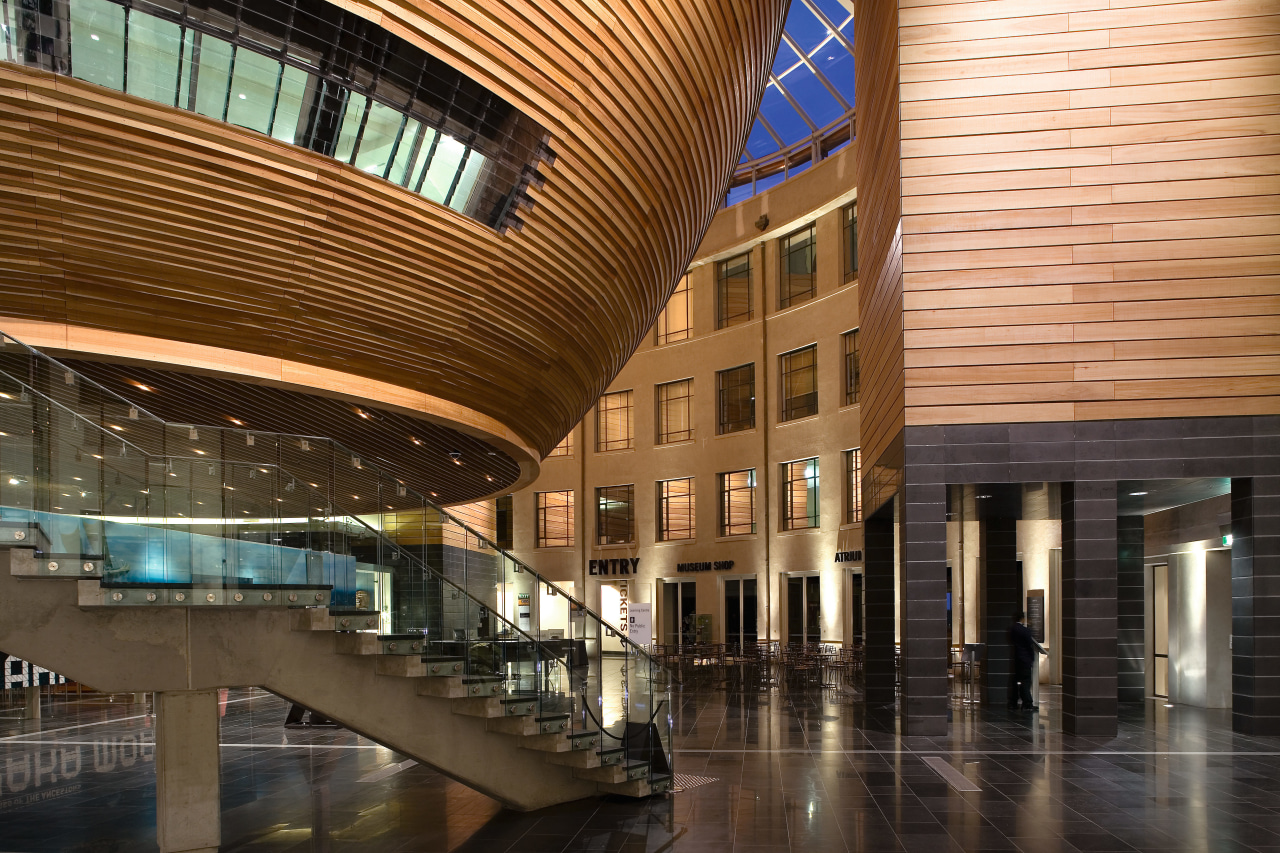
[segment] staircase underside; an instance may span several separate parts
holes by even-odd
[[[625,758],[606,755],[603,767],[594,742],[573,744],[554,726],[539,726],[538,721],[505,718],[519,708],[495,710],[497,699],[473,693],[461,676],[432,677],[419,657],[376,654],[376,644],[355,640],[373,635],[335,633],[328,610],[278,607],[81,607],[98,592],[98,580],[61,581],[11,576],[10,562],[28,559],[30,553],[0,549],[0,649],[107,692],[156,692],[258,686],[317,711],[357,733],[415,759],[515,809],[530,810],[607,792],[649,794],[650,781],[627,769]],[[586,746],[583,756],[565,755]]]

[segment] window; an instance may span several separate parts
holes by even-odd
[[[750,321],[753,316],[753,306],[751,288],[750,252],[717,263],[717,329]]]
[[[657,541],[689,540],[695,538],[695,498],[693,477],[658,482],[658,511]]]
[[[718,518],[718,536],[731,536],[755,533],[755,487],[756,483],[755,468],[718,474],[719,505]]]
[[[815,270],[816,260],[814,238],[814,226],[811,225],[804,229],[781,239],[779,243],[781,267],[779,281],[779,307],[784,308],[809,300],[815,295]]]
[[[692,331],[691,314],[691,304],[689,284],[689,276],[685,275],[680,281],[658,318],[656,326],[656,342],[659,346],[689,339]]]
[[[844,383],[845,387],[844,400],[845,406],[860,403],[860,371],[859,330],[855,329],[843,334],[844,362]]]
[[[656,412],[657,443],[662,444],[692,440],[694,436],[692,420],[692,379],[687,379],[656,386]]]
[[[722,435],[755,428],[754,364],[752,363],[717,372],[717,434]]]
[[[846,475],[846,498],[845,502],[846,512],[846,523],[862,522],[861,480],[861,452],[859,447],[845,451]]]
[[[597,433],[596,448],[597,452],[603,452],[634,448],[633,399],[633,391],[627,390],[602,395],[597,406]]]
[[[844,209],[844,276],[846,281],[856,278],[858,269],[857,240],[857,208],[856,201]]]
[[[572,490],[536,493],[536,547],[543,548],[572,546],[574,542],[574,503]]]
[[[634,486],[630,484],[596,488],[597,508],[597,545],[625,544],[634,542]]]
[[[818,458],[814,457],[782,464],[782,508],[781,517],[783,530],[814,528],[820,527]]]
[[[547,458],[560,457],[571,457],[573,454],[573,433],[571,430],[550,452]]]
[[[816,344],[784,354],[780,358],[782,402],[780,420],[786,421],[813,415],[818,413],[816,359]]]

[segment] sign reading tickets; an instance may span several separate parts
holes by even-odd
[[[638,644],[648,644],[652,638],[651,615],[651,604],[645,603],[631,603],[629,610],[629,622],[627,626],[629,639]]]

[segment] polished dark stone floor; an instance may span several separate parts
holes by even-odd
[[[1226,712],[1148,704],[1125,709],[1117,739],[1082,739],[1062,734],[1056,693],[1046,690],[1038,716],[955,707],[948,737],[900,737],[890,719],[869,717],[863,705],[841,691],[741,693],[708,685],[676,694],[676,770],[689,786],[682,793],[640,801],[600,797],[530,814],[510,813],[486,798],[347,731],[282,729],[286,703],[261,691],[231,691],[223,724],[223,851],[462,851],[479,853],[563,851],[798,851],[1035,851],[1280,851],[1280,740],[1234,735]],[[0,707],[0,851],[155,851],[153,750],[146,706],[86,697],[49,702],[38,725],[20,720],[13,708]],[[924,762],[939,756],[981,790],[961,793]]]

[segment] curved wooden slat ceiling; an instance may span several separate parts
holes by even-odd
[[[350,167],[258,134],[67,78],[0,63],[0,195],[0,316],[120,332],[302,362],[412,389],[491,416],[543,455],[584,415],[654,319],[714,214],[749,129],[784,20],[784,0],[598,3],[537,0],[446,3],[358,1],[346,5],[462,70],[544,124],[557,157],[518,232],[499,233]]]

